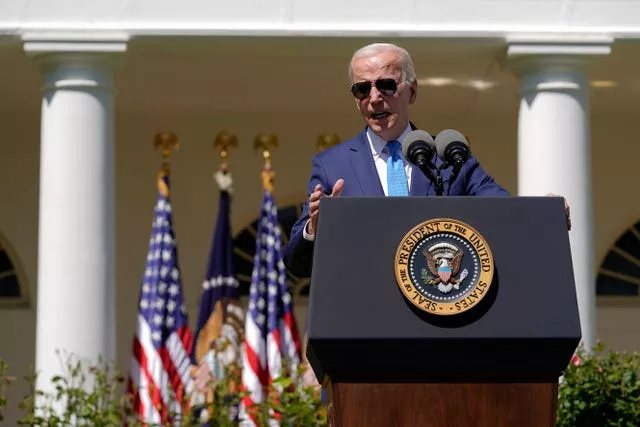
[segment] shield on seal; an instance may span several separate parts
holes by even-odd
[[[438,269],[438,275],[442,282],[444,284],[449,283],[448,282],[451,277],[452,272],[450,267],[446,259],[443,259],[441,264]]]

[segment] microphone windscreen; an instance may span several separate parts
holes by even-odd
[[[442,159],[444,159],[445,151],[448,145],[454,142],[458,142],[462,143],[467,147],[470,145],[462,133],[452,129],[445,129],[436,136],[435,143],[436,148],[438,156]]]
[[[403,156],[406,159],[408,159],[407,154],[409,148],[414,142],[419,141],[424,142],[435,150],[435,143],[433,137],[427,132],[423,130],[413,130],[407,134],[401,143]]]

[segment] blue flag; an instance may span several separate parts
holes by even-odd
[[[198,319],[194,334],[195,340],[191,357],[192,365],[196,366],[196,384],[202,395],[196,405],[204,405],[211,402],[213,389],[206,384],[210,380],[221,381],[225,376],[225,369],[235,362],[239,365],[241,361],[241,346],[243,339],[243,330],[244,314],[239,302],[239,283],[235,275],[233,260],[233,244],[231,228],[230,211],[231,197],[230,192],[222,183],[225,179],[230,185],[230,174],[219,172],[216,177],[221,188],[219,203],[219,211],[210,249],[206,273],[203,283]],[[233,418],[235,414],[229,414]]]

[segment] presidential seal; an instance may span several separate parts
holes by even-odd
[[[469,225],[454,219],[440,218],[419,223],[405,235],[398,247],[395,258],[395,274],[398,286],[406,298],[419,309],[432,314],[445,316],[459,314],[475,307],[487,294],[492,282],[494,270],[494,261],[489,246],[480,233]]]

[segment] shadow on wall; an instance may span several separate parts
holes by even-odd
[[[633,225],[626,229],[619,237],[611,248],[607,252],[598,272],[596,284],[596,291],[598,296],[619,296],[638,297],[640,286],[640,220]]]

